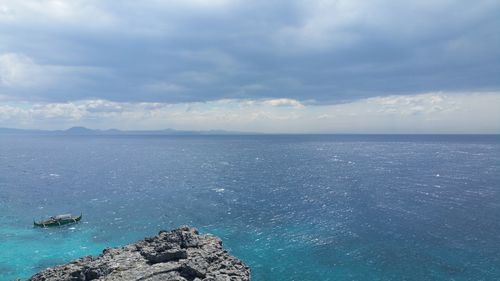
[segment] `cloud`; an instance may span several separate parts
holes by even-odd
[[[52,99],[65,100],[69,100],[78,93],[78,87],[87,87],[92,84],[93,77],[110,77],[110,72],[103,68],[84,66],[74,66],[43,64],[39,64],[25,54],[19,53],[5,53],[0,55],[0,97],[5,100],[46,100],[48,93],[50,93]]]
[[[73,1],[53,0],[37,1],[33,0],[21,1],[8,1],[2,0],[0,3],[0,22],[8,25],[27,26],[37,24],[36,28],[58,27],[68,28],[68,25],[73,28],[101,28],[110,25],[116,21],[113,15],[107,11],[104,7],[97,5],[96,1]]]
[[[22,87],[33,86],[42,83],[45,79],[45,75],[43,69],[32,61],[29,57],[21,54],[10,53],[0,54],[0,85],[11,87],[17,86]]]
[[[406,116],[406,115],[429,114],[447,111],[452,111],[457,109],[457,106],[454,100],[443,94],[438,93],[436,94],[429,94],[413,96],[399,96],[379,97],[368,99],[367,102],[372,103],[378,112],[385,114],[394,114]]]
[[[498,131],[498,114],[492,107],[497,106],[500,87],[500,2],[491,0],[472,2],[439,0],[433,1],[343,0],[333,1],[311,0],[243,1],[213,0],[138,1],[126,0],[122,2],[90,0],[86,1],[36,0],[14,1],[0,0],[0,126],[57,128],[79,124],[91,127],[120,127],[123,123],[132,128],[218,128],[273,132],[411,132]]]
[[[163,93],[178,93],[184,91],[185,89],[184,87],[179,85],[162,81],[157,81],[159,82],[155,82],[145,85],[144,88],[147,91]]]
[[[500,105],[500,92],[466,93],[449,93],[437,92],[413,95],[400,96],[396,95],[376,97],[363,99],[350,103],[319,107],[317,118],[322,121],[311,127],[321,132],[332,130],[343,132],[372,133],[500,133],[500,113],[497,109]]]
[[[290,106],[296,108],[303,108],[304,106],[303,104],[296,100],[292,99],[280,98],[282,99],[272,99],[263,101],[262,104],[266,105],[275,106]]]
[[[226,99],[292,99],[300,101],[310,100],[331,104],[384,95],[412,94],[435,91],[456,92],[499,90],[500,62],[499,1],[468,2],[439,0],[430,2],[411,0],[397,2],[385,0],[367,1],[350,0],[328,1],[313,0],[273,1],[152,1],[84,1],[36,0],[14,1],[0,0],[0,56],[13,56],[10,62],[24,70],[18,76],[10,65],[6,75],[3,61],[1,96],[32,101],[59,102],[72,100],[99,99],[121,102],[153,102],[172,103],[199,102]],[[38,86],[26,91],[26,75]],[[253,89],[247,85],[261,85]]]
[[[207,102],[165,103],[140,102],[136,103],[101,100],[86,100],[62,103],[47,103],[0,105],[0,126],[58,129],[78,125],[104,129],[110,128],[131,129],[157,129],[172,128],[188,130],[220,129],[240,131],[279,133],[500,133],[500,92],[480,93],[447,93],[437,92],[403,96],[385,96],[369,98],[347,103],[331,105],[302,104],[295,100],[277,99],[252,100],[246,99],[226,99]]]

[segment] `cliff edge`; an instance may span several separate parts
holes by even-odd
[[[127,280],[142,281],[157,281],[161,280],[178,281],[245,281],[250,280],[250,270],[243,262],[232,256],[222,248],[222,242],[219,238],[209,235],[200,235],[196,229],[185,226],[171,231],[161,231],[157,235],[120,248],[109,248],[104,250],[102,254],[96,257],[88,256],[74,261],[67,264],[45,269],[27,280],[34,281],[59,281],[63,280],[80,281],[98,280],[103,281]]]

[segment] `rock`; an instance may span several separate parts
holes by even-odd
[[[148,261],[149,263],[153,264],[158,263],[162,263],[172,261],[176,261],[180,259],[186,259],[187,257],[187,252],[186,250],[176,249],[170,249],[162,251],[155,251],[155,249],[151,249],[147,250],[142,250],[141,253]]]
[[[193,259],[189,260],[182,265],[181,270],[181,276],[182,276],[189,279],[193,279],[197,277],[200,278],[205,278],[206,276],[207,270],[209,266],[207,262],[203,259],[199,258],[195,258],[197,259]]]
[[[200,235],[196,229],[185,226],[171,231],[160,231],[157,236],[149,237],[135,243],[119,248],[106,248],[102,254],[96,257],[87,256],[67,264],[45,269],[27,280],[34,281],[88,281],[92,280],[101,281],[116,281],[120,280],[149,281],[163,280],[178,281],[220,281],[224,280],[237,281],[250,281],[250,269],[242,262],[229,254],[222,247],[222,243],[219,238],[209,235]]]

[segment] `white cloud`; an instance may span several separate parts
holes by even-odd
[[[438,92],[413,95],[399,96],[395,95],[363,99],[351,103],[320,107],[322,114],[317,117],[322,120],[316,125],[316,130],[321,131],[332,129],[345,132],[392,133],[500,133],[500,92],[482,93],[446,93]]]
[[[444,93],[438,92],[406,96],[387,96],[364,99],[349,103],[329,105],[305,105],[293,99],[275,99],[249,100],[227,99],[208,102],[180,103],[128,103],[103,100],[87,100],[64,103],[24,104],[18,105],[8,104],[0,105],[0,127],[50,128],[55,129],[79,125],[95,128],[144,129],[160,129],[167,128],[204,130],[209,129],[219,129],[275,133],[500,133],[500,92],[482,93]]]
[[[46,26],[47,25],[54,26],[67,27],[68,25],[75,26],[82,28],[104,28],[115,23],[116,19],[112,14],[106,11],[99,1],[86,1],[76,0],[72,1],[56,0],[46,0],[42,1],[36,0],[10,1],[6,0],[0,0],[0,16],[0,23],[20,25],[34,24]]]
[[[54,119],[72,121],[77,121],[86,115],[88,111],[86,106],[80,106],[76,104],[72,103],[51,103],[53,104],[37,105],[34,106],[28,111],[34,120],[43,119],[49,120]]]
[[[0,85],[9,86],[30,86],[38,84],[46,79],[44,78],[45,76],[43,69],[38,64],[34,63],[32,59],[22,54],[10,53],[6,53],[4,54],[0,54]]]
[[[276,106],[288,106],[296,108],[302,108],[305,106],[297,100],[285,98],[281,98],[279,99],[273,99],[265,100],[261,103],[265,105]]]
[[[207,9],[211,10],[216,9],[227,9],[235,6],[240,1],[234,0],[212,0],[208,1],[204,0],[175,0],[173,1],[169,1],[168,5],[172,5],[179,6],[189,7],[193,9]]]
[[[19,126],[23,120],[24,120],[28,117],[27,115],[27,111],[19,107],[6,105],[0,105],[0,121],[7,124],[11,123],[14,126]]]
[[[403,116],[408,115],[425,114],[429,115],[430,114],[448,111],[458,110],[457,104],[458,100],[441,93],[429,93],[431,94],[426,94],[410,96],[396,96],[378,97],[367,99],[367,102],[374,105],[373,106],[378,112],[384,114],[395,114]]]
[[[40,64],[27,55],[20,53],[0,53],[0,100],[23,100],[23,97],[29,96],[32,97],[55,86],[60,90],[65,89],[70,93],[76,88],[90,82],[89,77],[109,77],[111,73],[106,69],[98,67],[82,66],[73,66],[44,64]]]

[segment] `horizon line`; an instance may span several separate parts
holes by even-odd
[[[125,135],[162,136],[189,135],[195,135],[199,134],[204,136],[211,135],[235,135],[233,136],[242,135],[375,135],[455,135],[500,136],[500,133],[486,133],[464,132],[257,132],[235,131],[223,129],[207,129],[203,130],[164,128],[165,129],[119,129],[115,128],[101,129],[95,129],[82,126],[73,126],[65,129],[40,129],[22,128],[0,127],[0,134],[17,134],[14,132],[2,132],[2,130],[10,130],[23,132],[27,135],[43,133],[82,135],[109,135]],[[82,132],[74,132],[73,129],[81,129]],[[113,131],[121,132],[121,134],[113,134]],[[166,134],[154,134],[152,133],[161,133],[163,132]],[[172,133],[168,135],[167,131],[171,131]],[[88,131],[85,133],[82,131]],[[149,131],[151,134],[147,134]]]

